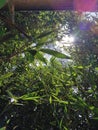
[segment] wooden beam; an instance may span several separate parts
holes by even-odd
[[[96,0],[13,0],[14,6],[15,6],[15,10],[68,10],[83,11],[98,11],[98,1]],[[7,8],[8,2],[4,8],[2,8],[2,10],[6,10]]]
[[[71,10],[73,7],[73,0],[17,0],[13,1],[15,2],[16,9],[20,9],[25,10],[25,9],[30,10],[63,10],[61,9]]]

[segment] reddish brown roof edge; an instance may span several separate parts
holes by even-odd
[[[13,0],[13,2],[15,6],[15,10],[17,11],[21,11],[28,10],[26,11],[35,10],[68,10],[83,11],[87,11],[94,12],[98,11],[97,0]],[[6,4],[6,6],[0,10],[6,10],[8,9],[7,5],[9,4]]]

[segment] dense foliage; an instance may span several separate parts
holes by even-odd
[[[75,12],[54,12],[32,11],[30,12],[19,12],[15,14],[15,23],[12,23],[8,12],[0,12],[0,77],[0,130],[65,130],[96,130],[98,127],[98,54],[96,50],[98,41],[97,34],[94,30],[94,24],[88,20],[80,20],[80,14]],[[73,46],[69,48],[71,57],[65,55],[55,50],[47,49],[47,45],[51,43],[55,44],[55,41],[60,41],[65,34],[69,35],[71,34],[75,36],[76,40]],[[55,57],[64,59],[68,58],[72,59],[72,62],[63,64],[57,59]],[[44,55],[45,53],[53,55],[49,62]],[[93,28],[89,27],[88,29],[88,24],[90,24]]]

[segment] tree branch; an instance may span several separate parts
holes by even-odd
[[[17,30],[21,33],[27,38],[29,39],[27,40],[32,40],[33,39],[31,35],[30,37],[25,31],[22,31],[24,30],[20,28],[22,27],[20,27],[14,23],[12,23],[11,19],[7,18],[1,14],[0,15],[0,19],[8,26]]]
[[[6,42],[7,40],[11,39],[14,35],[15,34],[8,33],[7,34],[0,38],[0,43]]]

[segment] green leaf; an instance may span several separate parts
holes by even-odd
[[[93,111],[94,112],[94,116],[98,116],[98,108],[94,108]]]
[[[95,70],[96,71],[98,72],[98,67],[96,67]]]
[[[83,66],[79,66],[76,68],[80,69],[83,69]]]
[[[19,99],[27,101],[29,100],[33,101],[38,102],[41,97],[39,96],[34,95],[34,93],[28,93],[30,94],[26,94],[18,98]]]
[[[68,111],[66,106],[65,105],[64,112],[65,113],[69,112]]]
[[[94,117],[91,119],[95,120],[98,120],[98,117]]]
[[[68,104],[68,101],[63,101],[65,100],[60,99],[53,94],[54,95],[52,95],[55,100],[53,101],[55,101],[62,104]]]
[[[6,1],[7,0],[0,0],[0,9],[5,5]]]
[[[29,48],[25,54],[26,57],[29,62],[30,60],[30,62],[34,61],[35,57],[35,56],[37,52],[34,48],[34,50],[30,49]]]
[[[69,130],[65,127],[64,125],[64,130]]]
[[[2,127],[1,129],[0,127],[0,130],[6,130],[6,127]]]
[[[46,64],[47,64],[47,61],[45,57],[44,59],[44,55],[43,57],[42,53],[38,52],[37,53],[35,57],[37,59],[41,61]]]
[[[69,59],[70,57],[60,52],[54,50],[48,49],[40,49],[40,51],[48,54],[54,56],[58,58],[67,59],[65,58]]]
[[[78,97],[78,102],[77,103],[82,107],[86,107],[87,105],[85,101],[80,97]]]
[[[54,121],[50,122],[51,125],[54,126],[56,125],[56,121]]]
[[[50,95],[49,101],[51,105],[52,103],[52,97]]]
[[[12,98],[14,98],[14,96],[8,89],[7,91],[8,95]]]
[[[7,35],[5,29],[2,27],[0,27],[0,41],[1,39],[4,35],[6,36]]]
[[[60,129],[62,129],[63,117],[60,121],[59,125]]]
[[[0,79],[1,81],[10,77],[10,75],[11,77],[13,73],[11,72],[9,72],[5,74],[0,77]]]
[[[38,96],[34,97],[28,97],[20,98],[22,97],[18,98],[21,99],[25,101],[32,101],[39,102],[40,97]]]
[[[46,32],[43,33],[36,37],[38,38],[42,38],[47,36],[53,33],[53,29],[52,31]]]
[[[72,104],[74,103],[78,108],[83,110],[84,108],[88,108],[89,106],[87,104],[81,97],[75,96],[76,100],[77,101],[73,100],[74,102]]]
[[[93,106],[89,106],[90,111],[91,110],[94,110],[95,107]]]
[[[60,100],[59,99],[59,103],[66,104],[68,104],[68,101]]]

